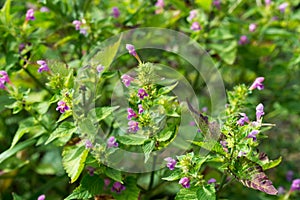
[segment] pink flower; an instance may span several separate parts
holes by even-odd
[[[43,194],[41,195],[36,199],[39,200],[45,200],[46,196]]]
[[[90,149],[93,148],[93,145],[91,141],[90,140],[86,140],[85,143],[85,147],[86,149]]]
[[[6,71],[1,70],[0,73],[0,82],[6,83],[10,83],[10,80]]]
[[[296,179],[294,180],[293,180],[290,190],[293,191],[297,191],[295,190],[300,191],[300,179]]]
[[[27,21],[31,20],[35,20],[34,13],[34,9],[29,9],[28,11],[27,9],[26,15],[26,19]]]
[[[245,113],[240,113],[241,117],[242,116],[237,122],[238,125],[243,126],[244,126],[245,121],[246,122],[249,123],[249,119]]]
[[[112,187],[111,190],[113,192],[115,192],[119,194],[120,193],[127,188],[119,182],[115,182]]]
[[[108,138],[107,143],[107,147],[109,148],[114,147],[118,147],[118,144],[115,137],[113,136],[112,136]]]
[[[80,30],[80,26],[82,25],[82,22],[78,20],[74,20],[72,23],[75,27],[76,30]]]
[[[207,183],[209,184],[216,183],[216,179],[214,178],[212,178],[208,180]]]
[[[254,32],[256,30],[257,26],[255,23],[253,23],[249,25],[249,30],[250,32]]]
[[[251,86],[250,86],[249,90],[253,90],[257,88],[259,90],[263,90],[264,89],[264,85],[261,83],[264,81],[264,77],[258,77],[258,79],[257,77]]]
[[[49,9],[46,7],[44,6],[40,8],[40,12],[49,12]]]
[[[189,188],[190,186],[190,181],[188,177],[184,177],[180,179],[179,184],[180,184],[185,188]]]
[[[143,104],[139,104],[138,107],[139,111],[137,112],[140,114],[144,112],[142,105]]]
[[[163,160],[167,161],[167,166],[170,170],[174,170],[175,168],[176,162],[177,164],[176,160],[170,157],[168,157]]]
[[[286,8],[287,8],[289,4],[286,2],[283,3],[278,6],[278,8],[280,11],[280,12],[284,13]]]
[[[191,10],[188,18],[190,21],[196,17],[197,15],[197,10],[192,10],[192,12]]]
[[[136,57],[137,55],[136,50],[135,52],[135,47],[131,44],[126,44],[126,48],[130,54]]]
[[[128,123],[129,129],[128,127],[128,131],[132,133],[136,133],[139,129],[138,124],[139,126],[139,123],[134,121],[129,121]]]
[[[43,71],[49,71],[50,70],[45,60],[39,60],[38,59],[37,64],[41,66],[39,67],[38,72],[41,73]]]
[[[128,114],[127,117],[128,120],[132,120],[130,119],[134,117],[135,119],[137,116],[137,115],[132,108],[128,108],[127,111]]]
[[[144,99],[144,97],[148,96],[148,93],[142,88],[141,87],[138,91],[138,95],[140,99]]]
[[[261,102],[258,106],[257,104],[256,111],[256,116],[258,122],[265,113],[264,112],[264,107],[262,103]]]
[[[254,142],[255,141],[257,140],[256,135],[260,132],[258,130],[254,130],[250,132],[247,136],[247,138],[252,138]]]
[[[155,7],[158,9],[155,10],[155,14],[159,14],[163,12],[163,7],[165,6],[164,1],[165,0],[157,0],[156,4],[155,2]]]
[[[60,101],[56,104],[58,105],[56,109],[58,111],[59,109],[60,113],[63,113],[67,110],[69,110],[69,108],[64,101]]]
[[[117,7],[113,7],[112,10],[112,15],[114,18],[118,18],[120,16],[120,12],[118,8]]]
[[[107,186],[109,185],[111,181],[109,180],[111,179],[105,178],[104,181],[104,185]]]
[[[135,79],[130,76],[126,74],[125,74],[121,76],[122,81],[126,87],[129,87],[131,82]]]
[[[95,168],[90,166],[87,166],[86,169],[88,172],[90,176],[94,176],[94,174]]]
[[[220,0],[214,0],[213,3],[214,6],[218,9],[222,8],[221,7],[221,3]]]
[[[269,6],[271,4],[271,0],[265,0],[266,7],[267,6]]]
[[[248,43],[249,41],[247,36],[246,35],[242,35],[239,40],[239,44],[242,45],[244,45]]]
[[[198,31],[202,29],[199,23],[197,22],[193,22],[190,28],[190,29],[194,31]]]
[[[100,73],[104,70],[104,66],[100,64],[100,65],[97,66],[96,69],[98,73]]]

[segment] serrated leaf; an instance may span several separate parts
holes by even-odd
[[[206,185],[199,189],[197,193],[197,196],[198,200],[216,200],[215,188],[213,184],[209,184],[211,185]]]
[[[79,186],[73,190],[73,191],[69,196],[64,199],[64,200],[81,199],[88,199],[93,197],[93,195],[87,190],[80,185],[81,186]]]
[[[216,141],[211,140],[209,141],[204,141],[206,142],[199,141],[201,142],[193,141],[189,141],[191,142],[195,145],[199,146],[205,149],[221,155],[226,156],[226,153],[221,145],[221,144]]]
[[[107,167],[105,171],[105,175],[107,176],[113,180],[120,182],[123,184],[122,177],[122,176],[121,172],[112,168]]]
[[[51,60],[47,61],[47,63],[50,69],[54,74],[58,74],[62,77],[67,77],[69,73],[69,72],[65,63],[57,61],[56,61]]]
[[[182,175],[181,171],[174,171],[171,173],[172,174],[167,177],[162,178],[163,180],[170,181],[174,181],[180,179]]]
[[[159,133],[158,132],[157,140],[160,142],[164,142],[170,140],[171,138],[174,134],[175,128],[173,127],[174,130],[172,132],[171,128],[167,128],[163,130]]]
[[[145,162],[144,160],[145,164],[149,158],[149,157],[155,146],[155,141],[151,140],[146,142],[145,142],[142,148],[145,156]]]
[[[148,138],[145,137],[140,135],[125,135],[123,136],[118,136],[117,139],[119,142],[125,145],[140,145],[144,144],[144,143]]]
[[[96,134],[97,130],[94,124],[93,123],[90,119],[91,118],[87,118],[83,119],[79,124],[79,129],[81,133],[81,134],[94,135]]]
[[[173,90],[178,84],[178,82],[176,82],[172,85],[163,87],[159,89],[158,94],[163,95],[163,94],[167,94]]]
[[[235,178],[245,186],[257,190],[259,190],[268,194],[272,195],[276,195],[278,192],[266,175],[263,170],[261,166],[256,163],[255,163],[243,156],[235,159],[232,165],[229,165],[229,169],[231,173],[235,176]]]
[[[45,143],[46,145],[53,141],[54,140],[58,138],[62,141],[68,142],[67,141],[72,137],[73,133],[77,130],[77,126],[76,128],[73,123],[69,122],[63,122],[63,123],[58,126],[60,127],[58,127],[52,132],[50,136]]]
[[[198,194],[197,196],[198,188],[194,187],[195,188],[186,188],[188,189],[184,188],[180,189],[175,198],[175,200],[198,200]]]
[[[84,163],[88,154],[88,150],[84,147],[74,146],[68,146],[64,148],[62,155],[62,160],[63,166],[66,171],[68,175],[71,179],[71,183],[75,182],[78,178],[82,171],[84,167]]]
[[[58,123],[64,120],[73,115],[73,112],[70,110],[67,111],[60,115],[60,116],[57,122]]]

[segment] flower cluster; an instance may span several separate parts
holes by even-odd
[[[56,109],[58,111],[59,109],[60,113],[64,113],[66,111],[70,109],[67,105],[66,102],[65,102],[61,100],[62,101],[60,101],[56,104],[58,105]]]
[[[117,139],[113,136],[112,136],[108,138],[107,143],[107,147],[110,148],[114,147],[118,147],[119,144],[118,143],[116,140]]]
[[[197,20],[197,16],[198,14],[197,10],[191,10],[187,19],[191,22],[192,22],[191,27],[190,25],[190,29],[194,31],[198,31],[202,29],[202,28]]]
[[[115,182],[112,187],[111,190],[111,191],[119,194],[124,190],[127,188],[122,184],[119,182]]]
[[[75,26],[75,30],[78,30],[80,34],[87,35],[87,28],[86,28],[83,26],[87,23],[86,22],[83,18],[80,22],[80,20],[75,20],[71,23]]]

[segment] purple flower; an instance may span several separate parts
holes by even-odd
[[[220,143],[222,146],[225,152],[228,152],[228,147],[227,149],[228,142],[224,140],[221,140]]]
[[[6,71],[0,70],[0,82],[4,83],[2,84],[6,83],[10,83],[10,80],[8,75]]]
[[[139,104],[138,107],[139,111],[137,112],[140,114],[144,112],[142,105],[143,104]]]
[[[113,192],[115,192],[119,194],[120,193],[127,188],[119,182],[115,182],[112,187],[111,190]]]
[[[294,174],[295,173],[291,170],[289,170],[286,174],[286,180],[290,182],[292,181]]]
[[[125,74],[121,76],[122,81],[126,87],[129,87],[131,82],[132,81],[135,79],[130,76],[126,74]]]
[[[287,8],[289,4],[286,2],[283,3],[278,6],[278,10],[279,9],[281,13],[284,13],[286,8]]]
[[[96,69],[98,73],[100,73],[104,70],[104,66],[100,64],[100,65],[97,66]]]
[[[197,22],[193,22],[190,28],[190,29],[194,31],[198,31],[202,29],[199,23]]]
[[[266,7],[267,6],[269,6],[271,4],[271,0],[265,0]]]
[[[246,152],[240,151],[239,152],[237,157],[241,157],[246,155]]]
[[[281,195],[285,193],[285,190],[283,186],[279,186],[278,189],[278,195]]]
[[[112,15],[114,18],[118,18],[120,16],[120,12],[118,8],[117,7],[113,7],[112,10]]]
[[[137,115],[132,108],[127,108],[127,112],[128,114],[127,119],[130,120],[131,120],[131,118],[135,117],[133,118],[137,117]]]
[[[190,186],[190,181],[188,177],[184,177],[180,179],[179,184],[180,184],[185,188],[189,188]]]
[[[136,50],[135,52],[135,47],[131,44],[126,44],[126,48],[130,54],[136,57],[137,55]]]
[[[257,140],[256,135],[260,132],[258,130],[254,130],[250,132],[247,136],[247,138],[252,138],[254,142],[255,141]]]
[[[264,77],[258,77],[258,79],[257,77],[251,86],[250,86],[249,90],[253,90],[257,88],[259,90],[263,90],[264,88],[264,86],[262,82],[264,81]]]
[[[194,10],[190,11],[188,19],[189,20],[191,21],[193,19],[197,16],[197,10]]]
[[[214,0],[213,3],[214,6],[218,9],[220,9],[221,5],[221,4],[220,0]]]
[[[86,149],[90,149],[93,148],[93,145],[91,141],[90,140],[86,140],[85,143],[85,147]]]
[[[94,176],[94,174],[95,168],[90,166],[87,166],[86,169],[88,172],[90,176]]]
[[[206,106],[201,109],[201,110],[203,113],[207,113],[208,109]]]
[[[242,45],[244,45],[248,43],[249,41],[248,42],[248,37],[246,35],[242,35],[239,40],[239,44]]]
[[[112,136],[108,138],[107,143],[107,147],[109,148],[114,147],[118,147],[118,144],[115,137],[113,136]]]
[[[86,36],[87,34],[87,29],[85,28],[80,28],[79,33]]]
[[[207,183],[209,184],[216,183],[216,179],[214,178],[212,178],[208,180]]]
[[[296,191],[296,190],[300,191],[300,179],[297,179],[293,180],[290,190],[292,191]]]
[[[244,126],[245,121],[246,122],[249,123],[249,119],[245,113],[240,113],[241,117],[242,116],[237,122],[238,125],[243,126]]]
[[[264,112],[264,107],[262,103],[261,102],[258,106],[257,104],[256,111],[256,116],[258,122],[265,113]]]
[[[27,9],[26,15],[26,19],[27,21],[31,20],[35,20],[34,13],[34,9],[29,9],[28,11]]]
[[[45,200],[46,196],[43,194],[41,195],[36,199],[39,200]]]
[[[174,170],[176,163],[177,163],[176,160],[170,157],[168,157],[163,160],[167,161],[167,165],[166,165],[170,170]]]
[[[80,26],[82,25],[82,22],[78,20],[74,20],[72,23],[74,26],[75,24],[75,30],[80,30]]]
[[[144,99],[144,97],[148,96],[148,93],[142,88],[141,87],[138,91],[138,95],[140,99]]]
[[[163,12],[163,7],[165,6],[164,1],[165,0],[157,0],[156,4],[155,2],[155,7],[158,9],[155,10],[155,14],[159,14]]]
[[[49,9],[46,7],[44,6],[40,8],[40,12],[49,12]]]
[[[136,133],[139,129],[138,124],[138,122],[133,121],[129,121],[128,123],[129,129],[128,127],[128,131],[132,133]]]
[[[250,32],[254,32],[256,30],[257,26],[255,23],[253,23],[249,25],[249,30]]]
[[[64,101],[60,101],[56,104],[58,105],[56,109],[58,111],[59,109],[60,113],[63,113],[67,110],[69,110],[69,108]]]
[[[4,82],[0,81],[0,89],[5,89],[6,88],[4,84]]]
[[[38,71],[40,73],[44,71],[49,71],[50,70],[45,60],[39,60],[38,59],[37,64],[41,66],[39,68]]]
[[[110,182],[111,182],[110,179],[106,178],[104,180],[104,184],[105,186],[109,186]]]

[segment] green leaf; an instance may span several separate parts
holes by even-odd
[[[216,51],[216,52],[227,64],[232,65],[234,62],[236,58],[237,54],[237,41],[235,40],[231,40],[229,41],[223,41],[220,43],[209,44],[209,48],[211,48]]]
[[[14,200],[23,200],[24,198],[14,193],[12,193],[13,199]]]
[[[265,170],[276,167],[277,166],[281,163],[282,159],[281,155],[278,159],[274,160],[272,160],[264,164],[262,164],[263,171],[264,170]]]
[[[175,82],[174,84],[170,86],[166,86],[159,89],[158,94],[162,95],[165,94],[166,94],[172,91],[178,84],[178,82]]]
[[[62,143],[66,142],[65,143],[71,138],[73,134],[77,129],[72,122],[63,122],[63,123],[59,125],[59,127],[54,130],[51,134],[50,136],[45,143],[46,145],[53,141],[54,140],[58,138]]]
[[[91,120],[89,119],[91,118],[86,118],[81,122],[79,124],[79,129],[81,133],[81,134],[94,135],[97,131],[96,127],[95,126]]]
[[[145,157],[145,162],[144,160],[145,164],[149,158],[149,157],[151,153],[155,147],[155,142],[154,140],[150,140],[150,141],[145,142],[142,148],[143,148],[143,150]]]
[[[198,200],[198,194],[197,196],[198,188],[194,187],[195,188],[187,188],[189,189],[184,188],[180,189],[180,190],[177,194],[175,198],[175,200]]]
[[[60,115],[60,116],[57,122],[58,123],[64,120],[73,115],[73,112],[70,110],[67,111]]]
[[[212,3],[212,0],[197,0],[195,1],[198,6],[201,7],[206,11],[210,11]]]
[[[159,133],[158,134],[157,140],[160,142],[164,142],[170,140],[173,135],[175,131],[175,128],[173,127],[169,127],[171,128],[167,128],[163,130]]]
[[[64,148],[62,155],[62,161],[64,168],[71,179],[71,183],[75,182],[78,178],[84,167],[84,163],[88,154],[88,150],[83,146],[79,147],[80,146],[68,146]]]
[[[105,171],[105,175],[114,180],[122,183],[123,185],[122,176],[121,172],[112,168],[107,167]]]
[[[221,155],[226,156],[226,153],[221,145],[221,144],[216,141],[212,140],[208,141],[204,141],[206,142],[199,141],[201,142],[193,141],[189,141],[191,142],[195,145],[199,146],[207,150],[212,151],[216,153]]]
[[[120,36],[119,40],[110,46],[108,46],[96,53],[90,60],[90,65],[92,66],[96,66],[101,64],[102,65],[107,69],[108,69],[112,62],[113,62],[114,58],[118,51],[122,36],[121,38]]]
[[[4,5],[1,10],[1,16],[4,16],[4,19],[6,23],[10,23],[9,22],[11,18],[10,12],[11,4],[11,0],[6,0],[5,4]]]
[[[119,142],[125,145],[140,145],[144,144],[144,143],[148,138],[145,137],[140,135],[124,135],[122,136],[118,136],[117,139]]]
[[[105,119],[106,118],[110,115],[117,109],[119,108],[119,106],[116,106],[112,107],[98,107],[94,109],[92,109],[89,113],[89,117],[94,117],[97,119],[97,123],[98,122]],[[94,114],[96,114],[96,116],[91,116]]]
[[[182,175],[181,171],[174,171],[171,173],[172,174],[167,177],[162,178],[163,180],[170,181],[174,181],[180,179]]]
[[[124,180],[125,187],[126,185],[126,190],[123,191],[119,194],[114,193],[112,194],[115,199],[118,200],[134,200],[139,199],[139,196],[140,190],[137,186],[136,183],[136,179],[133,177],[127,177],[125,181]]]
[[[209,185],[204,186],[198,190],[197,195],[199,200],[214,200],[216,199],[216,195],[215,192],[216,194],[215,188],[213,184],[209,184]]]
[[[13,148],[23,135],[29,132],[30,132],[30,130],[34,128],[35,129],[36,129],[35,122],[34,118],[32,117],[28,118],[24,119],[26,120],[21,121],[18,129],[14,136],[12,143],[10,148]]]
[[[93,195],[87,190],[80,185],[81,186],[79,186],[73,190],[73,191],[69,196],[64,199],[64,200],[81,199],[89,199],[93,197]]]
[[[27,140],[23,142],[18,143],[18,144],[11,148],[5,151],[0,154],[0,163],[2,163],[2,162],[16,153],[24,149],[29,146],[33,145],[36,141],[35,139],[30,139],[28,140]]]

